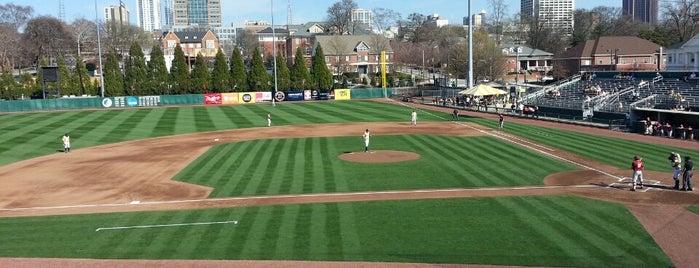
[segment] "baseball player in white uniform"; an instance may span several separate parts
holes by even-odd
[[[411,114],[411,124],[414,126],[418,125],[417,124],[417,114],[415,110],[413,110]]]
[[[364,142],[365,146],[365,151],[363,152],[368,152],[368,150],[370,139],[370,133],[369,129],[366,129],[363,135]]]

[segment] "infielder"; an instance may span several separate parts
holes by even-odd
[[[62,138],[62,140],[64,148],[64,153],[66,153],[70,152],[70,138],[67,132]]]
[[[632,186],[631,191],[635,191],[636,189],[636,183],[638,182],[640,189],[643,189],[643,177],[642,173],[644,168],[644,165],[641,158],[637,155],[635,156],[634,157],[634,161],[633,161],[631,166],[633,171],[632,180]]]
[[[414,126],[418,125],[417,124],[417,114],[415,110],[413,110],[411,114],[411,124]]]
[[[366,129],[363,135],[364,142],[365,148],[364,152],[368,152],[368,150],[370,139],[371,134],[370,133],[369,129]]]
[[[678,190],[679,190],[679,185],[680,173],[682,172],[681,163],[681,158],[679,154],[675,152],[671,152],[670,156],[668,158],[669,162],[673,169],[673,179],[675,183],[673,189]]]

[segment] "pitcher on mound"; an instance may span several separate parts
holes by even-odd
[[[371,134],[370,133],[369,129],[366,129],[363,135],[364,142],[365,148],[364,152],[368,152],[369,145],[370,139]]]

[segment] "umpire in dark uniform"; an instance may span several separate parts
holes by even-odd
[[[691,180],[692,176],[693,164],[691,157],[687,156],[685,159],[685,161],[683,169],[683,186],[682,191],[693,191]]]

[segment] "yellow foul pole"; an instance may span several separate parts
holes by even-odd
[[[387,79],[386,78],[386,55],[385,50],[382,50],[381,53],[381,63],[382,81],[382,87],[384,90],[384,97],[387,97],[386,90]]]

